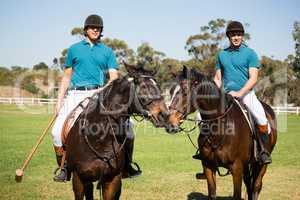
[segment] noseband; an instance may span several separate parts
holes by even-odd
[[[178,109],[174,106],[172,106],[168,107],[172,110],[174,110],[179,113],[180,113],[182,118],[181,120],[184,120],[191,121],[195,122],[195,126],[191,129],[187,131],[184,128],[180,127],[180,130],[186,132],[190,132],[194,130],[198,124],[205,123],[207,123],[222,119],[222,118],[226,117],[226,115],[230,112],[232,108],[234,103],[231,103],[230,105],[223,113],[218,116],[214,118],[207,119],[203,119],[199,120],[186,117],[189,115],[188,109],[182,111]],[[192,88],[190,90],[192,93]],[[181,89],[183,88],[180,85]]]

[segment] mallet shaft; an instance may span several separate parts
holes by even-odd
[[[54,115],[53,115],[48,123],[47,127],[44,130],[42,134],[39,138],[36,144],[31,151],[31,152],[27,157],[27,158],[24,162],[22,167],[21,169],[23,172],[32,158],[38,147],[43,140],[49,129],[51,127],[57,116],[56,114]]]

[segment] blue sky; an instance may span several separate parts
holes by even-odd
[[[239,20],[251,25],[245,30],[250,33],[252,38],[248,43],[250,47],[256,50],[259,55],[273,56],[277,59],[285,59],[288,54],[294,54],[294,42],[292,36],[293,24],[295,20],[300,21],[300,0],[254,0],[248,1],[226,0],[211,0],[207,1],[191,0],[151,0],[146,1],[138,0],[124,1],[108,0],[104,1],[96,0],[66,0],[62,1],[30,0],[23,1],[15,0],[1,1],[0,14],[0,66],[9,67],[15,65],[30,67],[44,60],[49,66],[54,57],[58,57],[63,49],[80,39],[70,35],[70,31],[74,27],[82,26],[85,19],[89,14],[100,14],[104,20],[104,35],[111,38],[124,39],[133,50],[143,42],[148,42],[156,49],[164,52],[169,57],[180,59],[189,59],[188,55],[184,48],[185,42],[190,35],[199,33],[201,26],[206,25],[211,19],[223,18],[227,20]]]

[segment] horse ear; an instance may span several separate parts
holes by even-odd
[[[172,71],[170,73],[172,78],[175,78],[173,79],[177,78],[177,76],[176,72]]]
[[[186,66],[184,65],[183,64],[183,69],[182,74],[184,78],[187,78],[188,71]]]
[[[134,76],[136,72],[136,69],[134,65],[131,65],[127,63],[124,61],[123,62],[123,63],[129,75],[130,75]]]

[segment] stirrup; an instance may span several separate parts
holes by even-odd
[[[264,165],[271,164],[272,162],[271,156],[269,152],[265,150],[264,150],[259,153],[260,163]]]
[[[138,164],[134,162],[131,162],[127,168],[122,175],[122,178],[134,178],[140,176],[142,172]],[[134,169],[131,164],[136,165],[134,166],[138,169]]]
[[[59,167],[55,169],[53,173],[53,180],[56,182],[66,182],[67,180],[67,169],[65,168],[61,168]],[[64,177],[62,177],[62,175],[60,174],[64,173]]]
[[[136,162],[132,162],[132,165],[133,163],[136,167],[138,172],[139,170],[141,173],[140,167]]]
[[[133,163],[130,163],[130,166],[132,164],[138,169],[135,169],[132,167],[133,170],[135,170],[134,174],[130,174],[130,171],[129,174],[129,178],[133,178],[141,175],[142,172],[139,165],[135,162],[131,162]]]
[[[200,154],[199,153],[192,156],[193,159],[202,160],[202,158]]]

